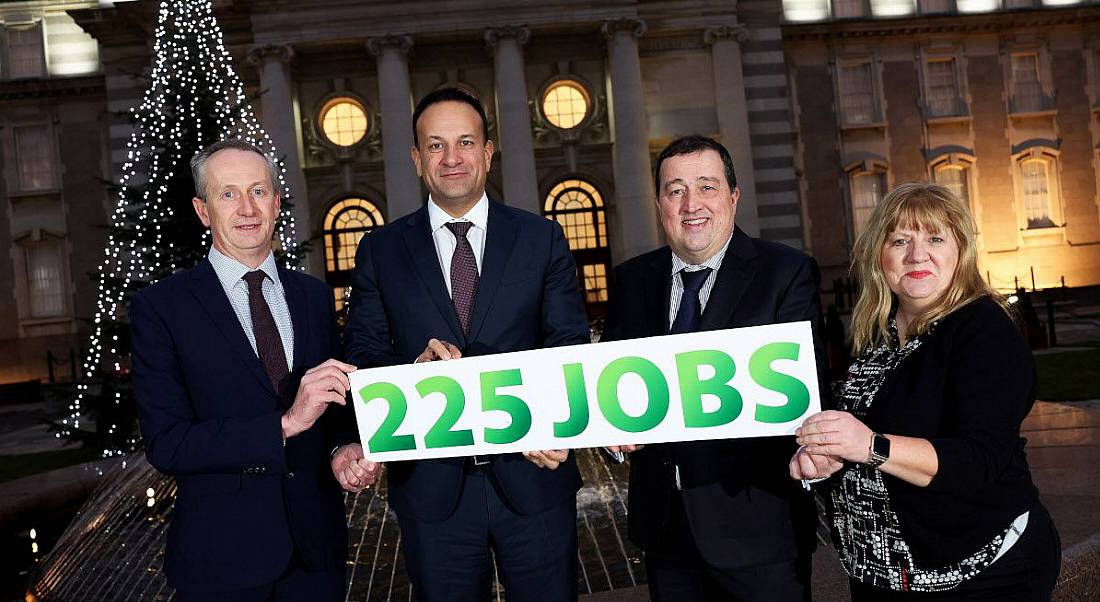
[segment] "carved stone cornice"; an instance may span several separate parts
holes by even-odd
[[[396,49],[406,55],[413,46],[413,39],[410,35],[400,34],[390,34],[383,36],[370,38],[367,42],[367,49],[375,56],[379,56],[387,49]]]
[[[484,33],[484,39],[486,46],[492,50],[496,50],[499,40],[504,39],[514,39],[521,46],[525,45],[530,37],[530,31],[528,27],[519,25],[508,25],[486,29]]]
[[[265,62],[272,59],[288,64],[294,59],[294,51],[291,46],[282,44],[267,44],[254,46],[248,51],[247,58],[250,64],[255,65],[261,65]]]
[[[635,38],[640,37],[646,33],[647,27],[645,21],[639,18],[623,18],[620,19],[604,21],[601,26],[601,33],[609,42],[614,36],[616,32],[625,31],[632,33]]]
[[[726,40],[732,40],[742,44],[749,39],[750,33],[748,29],[742,25],[720,25],[722,26],[709,27],[704,30],[703,37],[704,43],[709,46],[719,41]]]

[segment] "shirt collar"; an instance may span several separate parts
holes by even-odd
[[[687,271],[695,271],[699,269],[706,268],[716,271],[720,268],[726,253],[732,241],[732,232],[730,237],[721,249],[701,264],[691,264],[681,258],[674,252],[672,254],[672,266],[671,273],[675,274],[687,268],[694,268]]]
[[[445,224],[454,221],[467,221],[472,222],[473,226],[479,228],[484,231],[487,230],[487,224],[489,204],[487,194],[483,192],[482,196],[476,204],[464,215],[458,218],[452,217],[436,204],[430,195],[427,205],[431,228],[433,232],[445,226]]]
[[[236,260],[222,253],[212,245],[208,254],[208,258],[220,282],[225,290],[229,290],[235,287],[237,283],[242,281],[243,276],[253,269]],[[257,269],[263,271],[277,287],[281,286],[277,266],[273,253],[270,253]]]

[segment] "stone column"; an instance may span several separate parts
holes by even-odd
[[[407,54],[413,43],[412,37],[405,35],[389,35],[368,40],[368,50],[377,57],[377,66],[380,103],[385,183],[386,187],[387,222],[418,210],[424,203],[419,179],[410,156],[410,150],[415,144],[413,132],[411,91],[407,60]]]
[[[759,236],[760,229],[751,144],[740,44],[748,38],[748,30],[740,25],[725,25],[705,29],[704,42],[711,47],[717,115],[722,144],[728,149],[733,158],[736,176],[741,192],[735,223],[751,236]]]
[[[611,88],[610,115],[612,138],[614,144],[613,161],[616,193],[614,250],[619,256],[613,259],[618,262],[651,250],[660,244],[654,198],[649,150],[648,127],[643,91],[637,40],[647,30],[644,21],[637,19],[622,19],[603,22],[602,31],[607,41]]]
[[[524,58],[522,48],[529,38],[529,29],[521,26],[505,26],[486,30],[484,35],[485,43],[493,53],[495,65],[495,82],[498,141],[502,166],[504,202],[536,213],[540,213],[541,203],[539,197],[526,83]]]
[[[314,232],[307,186],[301,162],[302,153],[297,104],[290,79],[290,64],[293,58],[293,48],[285,45],[266,45],[254,47],[249,53],[248,61],[258,67],[260,77],[262,118],[263,125],[284,162],[285,173],[284,178],[294,205],[293,213],[299,242],[309,239]],[[305,266],[314,275],[323,274],[323,252],[312,252],[306,257]]]

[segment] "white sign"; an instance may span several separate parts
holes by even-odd
[[[367,457],[375,462],[693,440],[790,435],[807,416],[820,410],[815,354],[809,321],[545,349],[360,370],[350,374],[355,414]]]

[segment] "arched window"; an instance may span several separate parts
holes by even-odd
[[[548,122],[555,127],[565,130],[571,129],[581,125],[590,113],[592,105],[589,94],[585,86],[577,80],[569,79],[560,79],[548,85],[542,94],[541,109]]]
[[[359,242],[365,234],[384,223],[383,215],[374,204],[362,198],[348,198],[339,201],[332,205],[326,214],[323,235],[326,264],[326,281],[334,288],[337,312],[342,310],[352,272],[355,266],[355,255]]]
[[[607,235],[606,214],[601,193],[594,185],[582,179],[570,178],[559,182],[551,188],[544,201],[544,214],[561,224],[575,259],[590,317],[601,315],[607,300],[610,257]]]
[[[934,167],[934,178],[937,183],[942,185],[949,189],[960,199],[969,206],[971,202],[970,187],[970,170],[966,165],[959,163],[944,163]]]
[[[1016,184],[1017,205],[1020,216],[1020,228],[1026,230],[1039,230],[1063,226],[1064,215],[1062,209],[1058,162],[1059,151],[1052,146],[1048,147],[1033,143],[1015,155],[1016,167]]]

